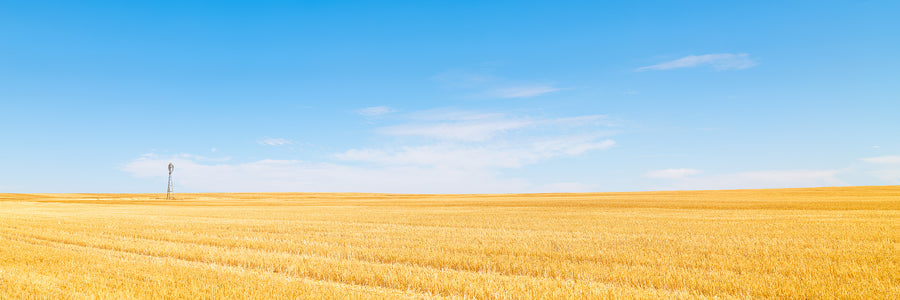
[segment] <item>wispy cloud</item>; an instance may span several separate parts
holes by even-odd
[[[563,89],[547,85],[536,85],[507,87],[488,90],[485,94],[492,97],[503,98],[526,98],[538,96],[561,90]]]
[[[880,170],[875,170],[868,172],[869,175],[874,177],[886,183],[891,184],[900,184],[900,169],[882,169]]]
[[[357,114],[368,117],[379,116],[396,112],[396,109],[386,106],[376,106],[372,107],[368,107],[357,110],[356,111]]]
[[[496,77],[482,72],[471,72],[459,70],[451,70],[434,76],[434,79],[441,83],[445,88],[474,91],[477,97],[509,99],[516,98],[527,98],[540,96],[567,89],[547,83],[524,81],[513,80]]]
[[[471,141],[486,141],[499,135],[525,129],[550,128],[564,129],[579,128],[595,128],[612,126],[613,124],[606,115],[590,115],[556,118],[534,118],[526,116],[513,117],[506,114],[464,111],[443,110],[412,113],[410,121],[402,124],[377,128],[376,133],[395,136],[412,136],[440,140]]]
[[[594,115],[586,115],[571,117],[565,117],[552,119],[548,119],[540,121],[542,124],[552,125],[572,127],[593,126],[616,126],[616,123],[610,120],[609,116],[600,114]]]
[[[553,183],[537,186],[528,190],[528,192],[537,193],[556,193],[563,192],[570,193],[591,192],[595,192],[599,186],[595,184],[588,184],[577,182],[559,182],[557,183]]]
[[[178,153],[167,156],[172,159],[185,160],[189,160],[201,162],[224,162],[229,161],[233,158],[229,156],[213,158],[204,156],[191,154],[187,153]],[[147,158],[160,157],[155,153],[149,153],[139,156],[142,158]]]
[[[648,178],[657,178],[676,179],[683,178],[701,173],[700,170],[685,168],[680,168],[676,169],[665,169],[650,171],[645,173],[644,176]]]
[[[837,176],[842,171],[833,169],[830,170],[771,170],[753,171],[703,176],[690,176],[693,171],[678,171],[662,172],[656,175],[671,176],[669,177],[655,177],[658,178],[667,178],[672,181],[661,189],[735,189],[768,188],[813,187],[846,185]]]
[[[186,155],[162,156],[151,153],[140,157],[126,164],[124,170],[138,177],[165,177],[165,166],[172,160],[178,167],[179,184],[186,190],[199,191],[335,191],[425,193],[532,192],[557,191],[590,191],[595,185],[573,182],[532,184],[529,180],[503,174],[503,170],[537,164],[558,157],[573,157],[613,147],[615,143],[605,131],[605,116],[594,115],[554,118],[537,118],[525,116],[512,116],[500,113],[440,109],[408,113],[391,120],[402,123],[377,129],[375,134],[396,136],[398,140],[387,144],[352,148],[330,154],[331,159],[318,162],[265,159],[248,162],[224,162],[205,160],[198,156]],[[267,138],[259,141],[266,145],[286,145],[290,140]]]
[[[555,157],[580,155],[589,151],[607,149],[616,143],[607,137],[611,134],[606,128],[610,125],[606,115],[590,115],[555,118],[537,118],[525,116],[511,116],[507,114],[466,111],[457,111],[444,109],[413,113],[406,123],[375,129],[378,134],[403,137],[426,138],[424,144],[395,147],[353,149],[334,155],[338,159],[344,161],[404,166],[409,165],[448,168],[484,169],[491,168],[514,168]]]
[[[304,162],[297,160],[277,160],[267,159],[241,163],[213,163],[196,161],[189,158],[145,155],[126,164],[122,169],[136,177],[166,179],[166,165],[172,160],[178,167],[176,177],[183,191],[252,192],[373,192],[408,193],[471,193],[514,192],[526,190],[530,185],[526,180],[512,178],[508,179],[497,177],[495,173],[482,169],[440,168],[416,166],[380,166],[376,167],[354,166],[342,164]]]
[[[463,121],[484,120],[497,119],[507,117],[504,113],[462,110],[451,108],[437,108],[433,109],[430,109],[412,112],[406,115],[406,117],[412,120],[423,121]]]
[[[279,146],[290,145],[294,144],[294,142],[288,139],[280,138],[271,138],[267,137],[257,141],[258,144],[266,146]]]
[[[645,177],[667,179],[667,184],[656,188],[663,189],[724,189],[814,187],[848,185],[842,178],[850,178],[861,175],[870,177],[885,184],[900,184],[900,155],[887,155],[859,159],[867,164],[857,164],[838,169],[808,170],[804,169],[784,170],[766,170],[719,174],[699,175],[701,171],[692,169],[672,169],[658,170],[645,173]]]
[[[535,152],[539,154],[541,158],[545,158],[561,156],[576,156],[594,150],[604,150],[616,145],[614,140],[602,138],[603,135],[576,135],[574,136],[565,136],[541,140],[534,142],[533,144]]]
[[[674,60],[654,65],[639,68],[635,71],[660,70],[668,70],[682,68],[686,68],[702,66],[709,66],[718,70],[738,70],[750,68],[759,64],[748,56],[750,55],[745,53],[737,54],[731,54],[725,53],[722,54],[691,55]]]
[[[479,120],[477,121],[453,122],[446,122],[430,124],[408,124],[385,127],[377,129],[378,133],[387,135],[404,136],[415,136],[436,139],[470,141],[483,141],[491,138],[498,134],[508,131],[525,127],[533,123],[531,121],[523,120]]]
[[[589,137],[576,138],[566,137],[567,138],[546,139],[529,143],[515,144],[469,145],[455,144],[436,144],[408,147],[381,149],[373,148],[353,149],[335,155],[339,160],[401,166],[407,165],[437,167],[445,169],[449,168],[476,169],[481,169],[497,167],[508,168],[514,168],[535,163],[548,158],[579,155],[588,151],[607,149],[615,144],[614,140]]]
[[[863,172],[868,175],[888,184],[900,184],[900,155],[887,155],[883,156],[879,156],[859,159],[867,163],[863,166],[861,166]]]
[[[861,160],[869,163],[880,164],[900,164],[900,155],[888,155],[886,156],[882,156],[866,158],[862,158]]]

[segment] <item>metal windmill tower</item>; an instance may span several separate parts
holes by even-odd
[[[168,186],[167,191],[166,200],[174,200],[174,189],[173,178],[174,164],[170,162],[168,166]]]

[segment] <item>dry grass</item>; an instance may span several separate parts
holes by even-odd
[[[718,298],[897,299],[900,295],[900,186],[799,189],[571,194],[499,195],[283,194],[180,194],[177,201],[165,201],[157,194],[0,194],[0,294],[7,298],[316,298]]]

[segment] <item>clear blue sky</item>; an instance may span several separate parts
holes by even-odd
[[[900,1],[837,1],[441,1],[0,1],[0,166],[0,192],[163,192],[168,161],[176,163],[176,188],[180,191],[330,191],[434,193],[655,190],[900,184]]]

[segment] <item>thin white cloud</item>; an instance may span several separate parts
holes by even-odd
[[[334,156],[342,161],[373,163],[382,165],[413,166],[426,166],[447,169],[467,169],[514,168],[529,164],[533,164],[549,158],[579,155],[589,151],[608,149],[616,143],[612,140],[593,137],[563,137],[543,140],[520,144],[467,145],[459,144],[443,144],[402,147],[398,149],[376,149],[372,148],[352,149]]]
[[[771,188],[814,187],[847,185],[837,177],[841,170],[765,170],[725,174],[721,174],[698,177],[671,178],[672,184],[662,188],[666,189],[736,189]]]
[[[441,73],[433,77],[437,81],[446,88],[476,91],[475,96],[480,97],[508,99],[517,98],[527,98],[540,96],[567,89],[547,83],[511,80],[500,78],[481,72],[471,72],[460,70],[453,70]]]
[[[478,172],[490,172],[504,168],[515,168],[537,163],[550,158],[581,155],[591,151],[607,149],[615,145],[615,141],[607,138],[611,133],[599,129],[608,127],[608,117],[604,115],[591,115],[544,119],[508,116],[504,114],[441,109],[411,113],[408,123],[378,128],[374,131],[379,134],[401,137],[426,138],[426,144],[380,147],[368,147],[352,149],[333,155],[338,160],[350,163],[372,164],[383,167],[412,167],[474,170]]]
[[[668,70],[682,68],[686,68],[702,66],[709,66],[718,70],[738,70],[750,68],[756,66],[758,63],[749,57],[747,53],[735,54],[723,53],[721,54],[691,55],[671,61],[665,62],[659,64],[638,68],[637,71],[658,70]]]
[[[535,129],[541,129],[555,131],[559,134],[563,133],[563,129],[587,128],[596,132],[597,127],[610,127],[616,125],[605,115],[590,115],[545,119],[539,119],[528,117],[513,117],[503,114],[466,111],[442,110],[431,110],[433,111],[417,112],[412,114],[408,123],[377,128],[375,132],[384,135],[417,137],[440,140],[478,142],[490,140],[498,136],[514,132]]]
[[[491,138],[498,134],[512,130],[529,126],[533,122],[525,120],[480,120],[476,121],[456,122],[448,122],[432,124],[408,124],[385,127],[380,128],[375,131],[381,134],[400,136],[416,136],[428,138],[467,141],[483,141]]]
[[[396,109],[386,106],[375,106],[373,107],[368,107],[357,110],[356,109],[356,113],[360,115],[370,117],[379,116],[396,112]]]
[[[570,156],[576,156],[592,150],[605,150],[615,145],[615,141],[608,139],[601,139],[603,135],[599,135],[566,136],[542,140],[533,143],[534,150],[543,157]]]
[[[496,167],[518,167],[525,163],[524,160],[531,160],[535,157],[530,157],[528,152],[521,153],[514,149],[493,149],[484,147],[455,145],[422,145],[424,146],[403,147],[396,149],[377,149],[373,148],[353,149],[334,155],[337,159],[345,161],[373,163],[383,165],[416,166],[425,166],[449,168],[474,169]]]
[[[572,182],[547,185],[535,185],[521,178],[505,178],[499,175],[500,170],[538,163],[544,160],[556,157],[577,156],[593,150],[607,149],[616,143],[612,140],[586,136],[546,139],[520,144],[494,144],[481,146],[461,144],[438,144],[390,148],[369,148],[353,149],[333,155],[340,163],[316,163],[293,160],[278,160],[266,159],[243,163],[231,163],[211,161],[203,161],[192,155],[161,156],[154,154],[147,154],[126,164],[123,170],[137,177],[162,177],[166,175],[165,168],[168,162],[174,162],[177,169],[176,176],[180,186],[187,190],[194,191],[252,192],[256,191],[283,192],[293,191],[344,192],[435,193],[470,193],[582,191],[590,191],[595,186]]]
[[[378,128],[375,132],[384,135],[426,138],[433,141],[429,144],[396,147],[352,149],[335,155],[338,160],[389,165],[415,165],[448,168],[513,168],[555,157],[580,155],[589,151],[607,149],[616,143],[607,137],[612,134],[599,129],[609,127],[608,117],[604,115],[591,115],[545,119],[538,119],[527,117],[513,117],[502,114],[454,111],[446,109],[415,113],[410,123]]]
[[[476,111],[463,110],[448,108],[438,108],[434,109],[431,109],[413,112],[408,114],[407,117],[412,120],[423,121],[466,121],[499,119],[506,118],[507,114]]]
[[[890,184],[900,184],[900,169],[882,169],[880,170],[873,170],[868,172],[868,176],[869,175],[883,181],[884,182]]]
[[[591,126],[615,126],[616,124],[610,120],[609,116],[603,115],[597,114],[599,115],[588,115],[572,117],[566,117],[546,120],[542,121],[544,124],[553,125],[557,125],[570,127]]]
[[[701,173],[700,170],[685,168],[680,168],[676,169],[665,169],[650,171],[645,173],[643,177],[652,178],[657,178],[676,179],[683,178]]]
[[[168,156],[173,159],[180,159],[196,161],[201,162],[223,162],[230,161],[232,158],[229,156],[213,158],[204,156],[191,154],[187,153],[179,153]],[[141,158],[158,157],[154,152],[149,154],[145,154],[141,156]]]
[[[135,176],[159,177],[169,160],[177,164],[179,185],[193,191],[325,191],[461,193],[545,191],[587,191],[594,185],[571,182],[548,185],[544,183],[533,184],[526,179],[504,176],[503,170],[535,164],[559,157],[572,157],[613,147],[615,143],[604,130],[608,121],[604,115],[592,115],[557,118],[533,118],[525,116],[518,117],[495,113],[456,111],[446,109],[412,113],[390,120],[402,122],[396,125],[378,128],[374,133],[398,137],[387,145],[359,147],[331,154],[332,161],[311,162],[266,159],[242,163],[209,161],[193,155],[160,156],[149,154],[129,162],[124,169]],[[266,145],[286,145],[290,140],[267,138],[259,142]]]
[[[279,146],[290,145],[294,144],[294,142],[288,139],[280,138],[271,138],[267,137],[257,141],[258,144],[266,146]]]
[[[149,154],[125,164],[124,170],[136,177],[162,179],[167,175],[166,166],[171,160],[177,166],[175,177],[183,191],[252,192],[375,192],[398,193],[483,193],[518,192],[527,189],[530,185],[527,181],[514,178],[506,179],[498,177],[492,170],[478,169],[442,168],[414,166],[364,167],[324,163],[312,163],[295,160],[262,160],[243,163],[205,163],[186,158],[174,157],[163,157]]]
[[[485,92],[486,96],[499,98],[528,98],[542,95],[562,90],[561,88],[545,85],[541,85],[516,86],[493,89]]]
[[[887,184],[900,184],[900,155],[887,155],[883,156],[871,157],[859,159],[866,163],[861,166],[859,170],[865,174],[881,181]]]
[[[557,183],[553,183],[542,185],[529,189],[528,192],[535,193],[569,193],[592,192],[596,191],[599,185],[592,184],[588,184],[576,182],[559,182]]]
[[[861,160],[869,163],[880,164],[900,164],[900,155],[888,155],[886,156],[882,156],[866,158],[862,158]]]

